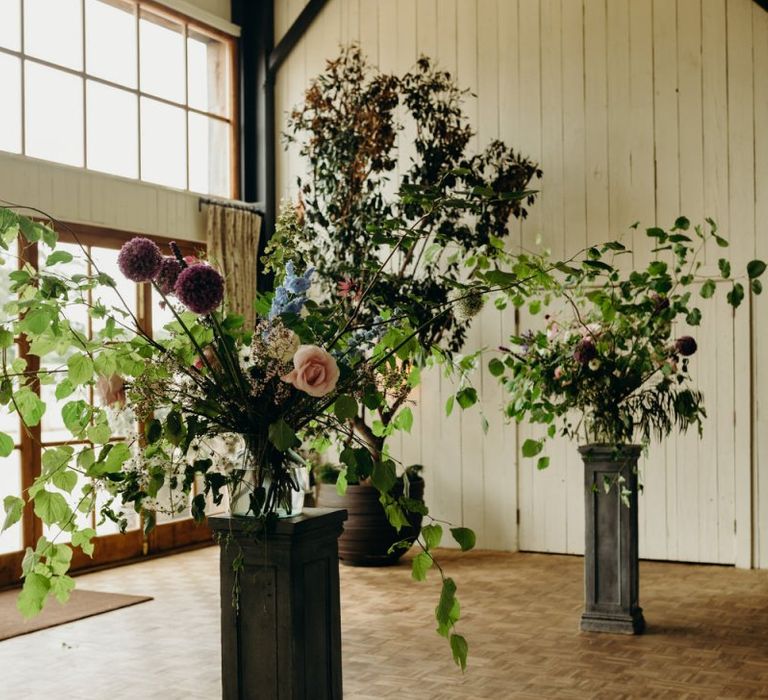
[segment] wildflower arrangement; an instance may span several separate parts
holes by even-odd
[[[37,385],[56,383],[55,401],[67,430],[84,446],[62,445],[43,449],[41,472],[22,496],[6,495],[4,530],[18,522],[28,502],[49,530],[23,558],[24,586],[17,603],[25,615],[37,614],[50,594],[65,602],[75,582],[67,574],[74,546],[91,555],[95,530],[78,525],[78,515],[96,512],[126,528],[129,517],[141,516],[146,532],[154,527],[158,513],[190,513],[202,521],[208,503],[221,504],[226,488],[238,514],[250,515],[265,529],[277,518],[295,513],[302,443],[341,433],[347,436],[345,460],[377,488],[392,523],[406,525],[409,507],[426,508],[392,492],[398,478],[396,462],[385,453],[372,458],[367,445],[351,433],[348,422],[363,406],[376,411],[386,400],[387,387],[403,373],[398,363],[422,332],[451,308],[449,303],[432,305],[430,318],[415,327],[409,319],[386,310],[366,321],[357,313],[379,278],[375,271],[354,305],[312,300],[313,269],[286,260],[276,291],[256,298],[256,327],[244,327],[243,317],[227,312],[223,278],[214,266],[183,255],[174,243],[166,253],[145,237],[126,242],[117,259],[121,273],[136,284],[151,284],[174,315],[161,340],[146,333],[126,303],[110,308],[98,300],[100,289],[119,294],[115,281],[90,260],[91,274],[65,274],[58,265],[72,261],[72,254],[58,248],[54,227],[0,207],[0,258],[12,258],[11,243],[37,247],[38,267],[23,262],[11,275],[12,285],[0,319],[0,409],[17,414],[26,430],[38,425],[50,406],[40,398]],[[440,633],[448,637],[455,660],[464,667],[467,643],[454,629],[459,617],[455,583],[438,567],[443,582],[436,614]],[[385,232],[392,250],[380,263],[382,271],[402,247],[425,234],[397,218],[388,222]],[[68,321],[76,307],[87,307],[90,315],[103,321],[103,328],[88,339]],[[422,579],[434,562],[430,550],[439,540],[440,524],[426,527],[418,567]],[[452,528],[452,534],[464,550],[472,547],[475,538],[467,528]],[[480,295],[493,291],[487,279],[466,282],[467,294]],[[32,365],[8,349],[21,341],[41,363]],[[101,396],[101,407],[77,397],[90,385]],[[0,457],[10,454],[14,440],[0,432]],[[484,206],[484,195],[466,196],[467,207]],[[435,208],[444,204],[442,198],[427,195]],[[68,532],[71,543],[56,542],[61,532]]]
[[[690,372],[689,358],[698,350],[694,335],[680,328],[681,322],[694,329],[703,321],[699,301],[711,298],[720,286],[728,286],[727,301],[735,310],[748,293],[760,294],[766,263],[755,259],[747,265],[743,280],[732,276],[730,261],[720,257],[716,274],[708,274],[702,269],[701,252],[706,244],[711,251],[728,246],[712,220],[692,228],[687,218],[681,216],[669,231],[654,226],[645,232],[654,242],[655,259],[642,271],[619,266],[619,257],[632,254],[619,240],[587,249],[580,260],[556,264],[553,272],[542,274],[539,294],[525,300],[517,298],[519,306],[528,301],[531,312],[546,312],[544,327],[514,336],[489,363],[490,372],[499,378],[509,396],[505,411],[509,417],[547,426],[547,437],[560,434],[589,443],[621,445],[664,438],[674,430],[685,431],[694,426],[701,432],[705,411],[702,397]],[[538,468],[548,467],[549,459],[541,454],[545,440],[527,439],[521,448],[525,457],[538,457]],[[545,258],[520,260],[517,265],[540,267]]]

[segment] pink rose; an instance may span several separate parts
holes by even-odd
[[[126,402],[126,394],[124,381],[122,377],[116,374],[112,374],[111,376],[107,377],[103,375],[99,376],[96,385],[96,390],[102,403],[107,406],[112,406],[116,404],[120,407],[124,406]]]
[[[335,359],[325,350],[314,345],[301,345],[293,357],[294,370],[280,378],[313,397],[323,397],[332,391],[336,386],[339,376],[339,370]]]

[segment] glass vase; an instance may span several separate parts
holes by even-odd
[[[229,511],[231,515],[263,517],[271,513],[275,514],[280,518],[293,517],[302,513],[304,504],[305,493],[309,490],[309,472],[305,466],[292,463],[265,463],[257,458],[250,450],[240,461],[242,467],[232,473],[229,486]]]

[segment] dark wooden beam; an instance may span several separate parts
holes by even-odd
[[[768,0],[755,0],[756,3],[765,10],[768,11]]]
[[[274,46],[274,9],[273,0],[232,0],[232,20],[241,27],[240,48],[240,72],[239,81],[241,112],[240,116],[241,178],[242,199],[247,202],[263,202],[263,218],[259,257],[274,228],[276,214],[275,151],[276,143],[275,128],[274,81],[268,74],[268,60]],[[259,289],[269,288],[271,281],[259,275]]]
[[[309,0],[309,1],[275,48],[270,52],[268,70],[270,76],[273,80],[281,66],[327,3],[327,0]]]
[[[240,71],[239,82],[241,112],[240,116],[241,132],[241,196],[245,202],[263,202],[264,212],[259,257],[274,230],[276,218],[276,170],[275,163],[278,130],[275,121],[275,104],[274,89],[276,76],[280,68],[328,0],[310,0],[275,48],[274,41],[274,0],[232,0],[232,20],[241,27],[240,48]],[[267,276],[259,275],[259,286],[261,290],[271,288],[271,279]]]

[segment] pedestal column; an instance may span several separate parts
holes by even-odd
[[[340,599],[337,542],[347,515],[345,510],[307,509],[300,516],[278,520],[272,532],[265,533],[257,528],[253,518],[214,516],[207,521],[220,542],[222,661],[223,700],[342,700]]]
[[[582,631],[589,631],[637,634],[644,630],[645,623],[639,601],[637,463],[641,451],[639,446],[588,445],[579,448],[585,467],[585,606],[580,625]],[[622,489],[628,489],[628,506],[621,498]]]

